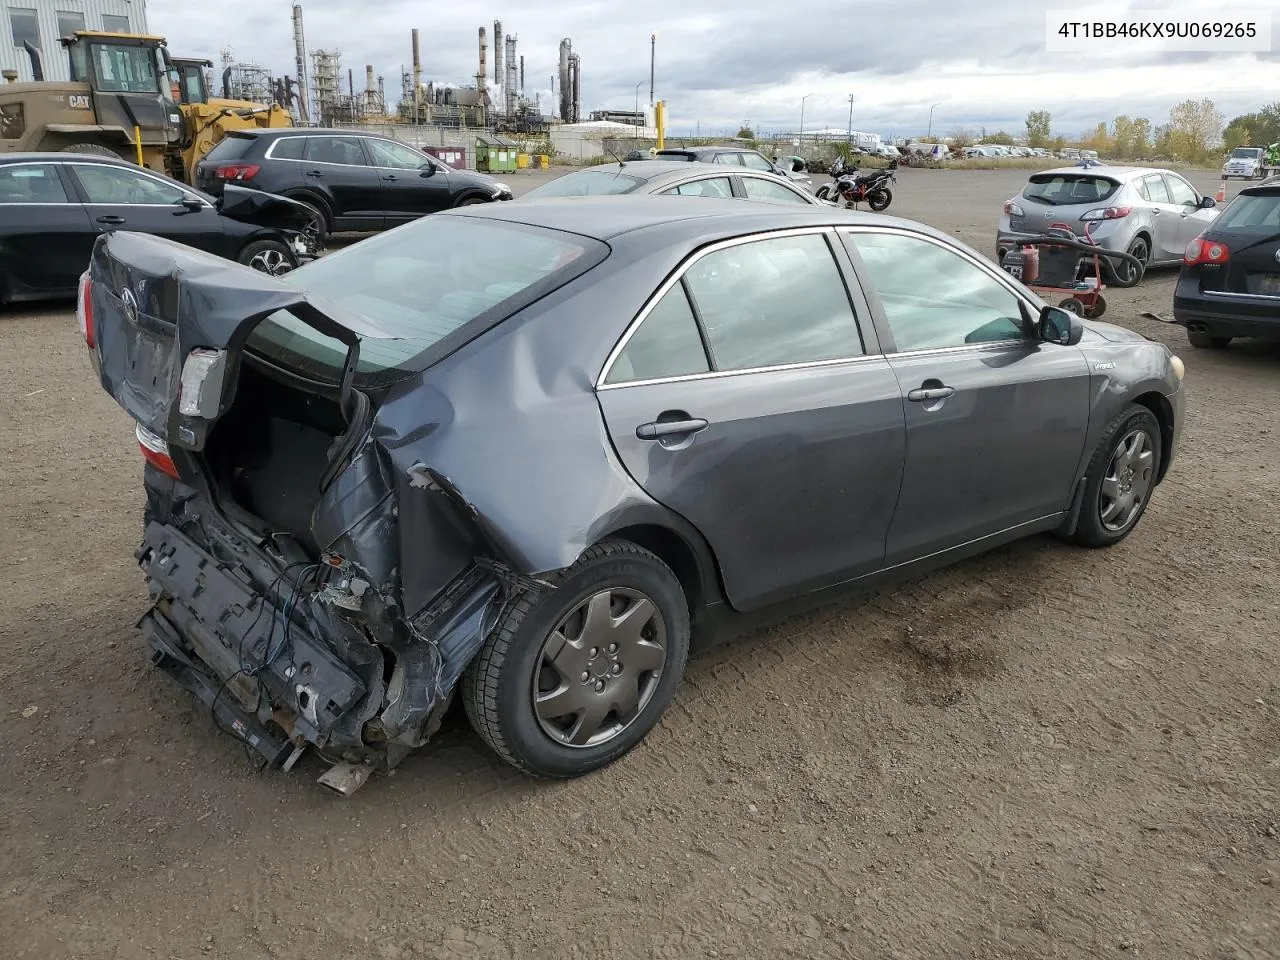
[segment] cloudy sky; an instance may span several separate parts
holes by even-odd
[[[735,0],[703,0],[699,4],[660,0],[639,4],[585,0],[494,0],[491,8],[385,0],[302,0],[308,49],[339,49],[361,88],[366,63],[384,77],[389,100],[399,93],[401,68],[410,66],[410,29],[420,28],[424,79],[456,85],[475,81],[479,26],[488,29],[490,76],[493,63],[493,19],[515,34],[526,63],[526,93],[540,95],[546,112],[561,37],[570,37],[582,61],[582,114],[596,109],[630,110],[648,100],[650,35],[657,32],[656,96],[667,101],[670,134],[733,132],[744,121],[768,133],[798,129],[803,99],[805,129],[847,127],[852,94],[854,129],[902,137],[925,134],[933,104],[932,131],[1021,131],[1028,110],[1045,109],[1052,113],[1054,132],[1072,135],[1123,113],[1163,123],[1172,104],[1188,97],[1211,97],[1228,118],[1280,99],[1280,10],[1273,1],[1252,9],[1276,9],[1270,53],[1165,53],[1149,45],[1113,52],[1059,53],[1046,51],[1047,10],[1097,11],[1097,6],[1053,0],[985,0],[977,4],[943,0]],[[290,0],[221,0],[221,4],[191,4],[185,0],[149,0],[148,16],[151,32],[165,34],[174,54],[204,56],[216,62],[228,44],[236,57],[294,75]],[[1248,12],[1248,6],[1198,3],[1190,9],[1202,15]],[[1172,8],[1178,3],[1106,4],[1111,11]]]

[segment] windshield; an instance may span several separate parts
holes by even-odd
[[[1254,233],[1266,235],[1280,234],[1280,192],[1269,194],[1243,194],[1236,197],[1220,214],[1213,227],[1215,231],[1225,230],[1244,233]]]
[[[1262,153],[1262,148],[1247,148],[1241,147],[1233,150],[1230,155],[1230,159],[1255,159],[1261,157]]]
[[[1107,199],[1119,188],[1119,183],[1108,178],[1094,175],[1046,174],[1033,176],[1022,193],[1024,199],[1049,205],[1069,205],[1100,202]]]
[[[495,321],[505,318],[593,264],[583,261],[585,253],[596,253],[596,263],[608,248],[585,237],[500,221],[439,214],[352,245],[281,277],[317,297],[318,303],[329,303],[362,317],[388,334],[386,338],[362,338],[357,374],[393,380],[410,371],[409,362],[472,321],[487,315]],[[250,349],[328,378],[340,370],[347,348],[312,329],[287,312],[276,313],[254,329],[247,342]]]
[[[95,43],[90,45],[90,56],[94,66],[97,89],[107,92],[152,94],[161,93],[168,94],[169,84],[160,82],[160,77],[167,74],[167,70],[162,62],[158,48],[124,44]]]
[[[571,197],[625,194],[631,192],[644,182],[640,179],[624,175],[619,172],[597,171],[581,171],[562,176],[523,195],[525,199],[556,197]]]

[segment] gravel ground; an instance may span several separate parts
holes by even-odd
[[[95,384],[69,307],[0,312],[1,514],[0,749],[7,758],[0,798],[0,955],[18,958],[544,958],[589,957],[1093,958],[1105,955],[1243,960],[1280,956],[1280,557],[1274,540],[1280,488],[1280,349],[1242,342],[1221,353],[1191,352],[1180,329],[1138,316],[1170,310],[1174,273],[1154,272],[1137,290],[1111,290],[1109,319],[1170,343],[1186,358],[1189,413],[1179,459],[1134,536],[1110,552],[1082,552],[1045,537],[1026,541],[909,585],[788,622],[693,661],[674,707],[645,743],[612,768],[573,783],[532,783],[503,766],[455,716],[431,747],[345,801],[313,783],[322,768],[305,760],[291,775],[261,774],[205,712],[150,666],[134,625],[146,598],[132,555],[141,523],[140,460],[125,416]],[[990,252],[1000,202],[1016,191],[1026,171],[902,171],[892,212],[929,221]]]

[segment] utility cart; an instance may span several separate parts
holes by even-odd
[[[1087,232],[1083,239],[1077,238],[1068,224],[1054,223],[1049,226],[1044,234],[1023,239],[1005,255],[1001,263],[1003,269],[1046,300],[1068,294],[1056,305],[1089,319],[1098,319],[1105,313],[1107,304],[1102,292],[1104,288],[1101,259],[1129,262],[1137,272],[1140,280],[1146,264],[1127,253],[1105,249]]]

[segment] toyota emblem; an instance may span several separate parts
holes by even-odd
[[[137,325],[139,317],[139,309],[136,299],[130,290],[126,289],[121,294],[121,299],[126,318],[132,325]]]

